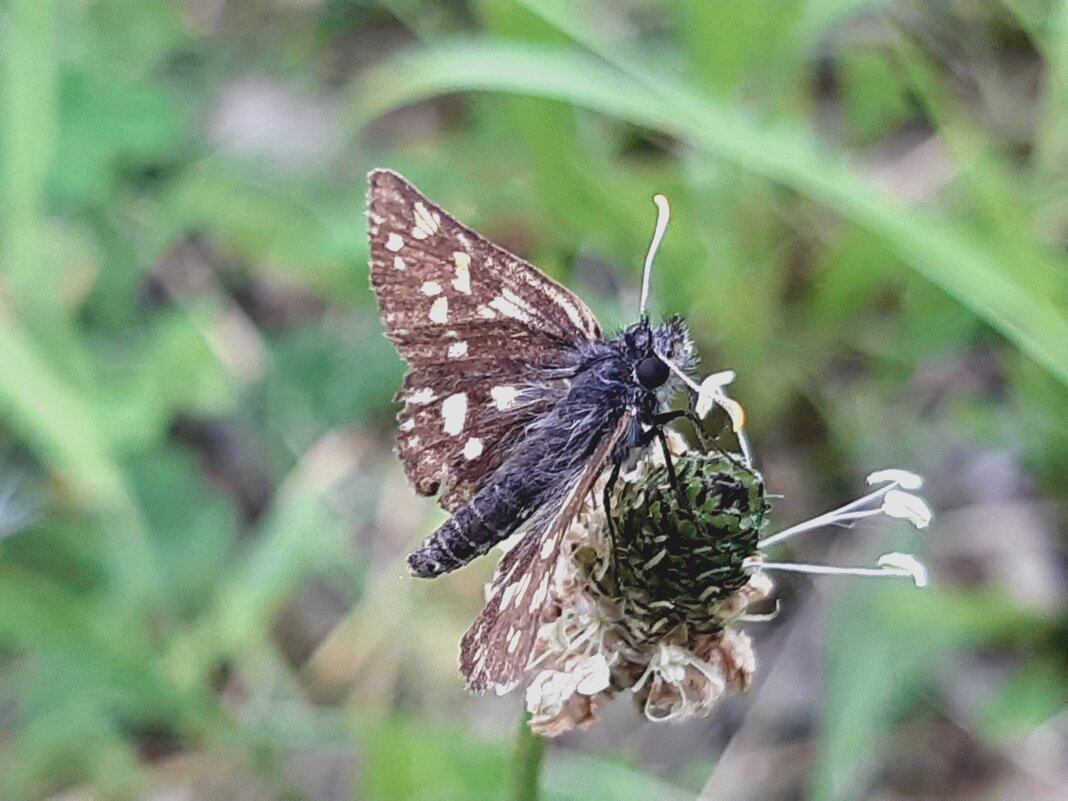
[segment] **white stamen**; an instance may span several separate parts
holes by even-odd
[[[885,483],[894,483],[906,490],[919,490],[923,485],[923,477],[909,471],[898,469],[883,469],[872,473],[868,475],[866,480],[869,485]]]
[[[925,500],[914,494],[897,490],[891,490],[885,495],[881,509],[883,513],[894,518],[907,520],[918,529],[926,528],[932,520],[932,513]]]
[[[680,368],[664,356],[660,355],[661,359],[680,380],[697,395],[697,402],[701,403],[702,397],[710,397],[713,402],[724,408],[730,418],[746,465],[751,465],[753,461],[752,449],[747,435],[744,430],[746,419],[744,408],[722,391],[722,387],[734,380],[733,371],[723,371],[708,377],[700,386]]]
[[[864,496],[843,506],[791,527],[760,541],[759,548],[765,549],[805,532],[833,525],[843,525],[859,520],[880,515],[907,520],[919,529],[926,528],[932,517],[931,510],[923,499],[916,495],[899,490],[898,478],[908,482],[909,486],[922,486],[922,479],[915,474],[900,470],[889,469],[875,472],[869,476],[869,483],[889,482]]]
[[[737,402],[727,396],[723,389],[735,380],[735,371],[728,370],[715,373],[705,378],[700,385],[697,391],[698,395],[695,404],[695,410],[698,416],[702,419],[707,416],[714,406],[718,405],[726,411],[731,419],[733,428],[735,432],[741,431],[745,427],[746,418],[744,410]]]
[[[882,555],[876,562],[887,571],[899,570],[902,574],[912,578],[917,587],[923,588],[929,585],[929,576],[926,567],[911,554],[897,552]]]
[[[847,567],[817,564],[762,561],[760,557],[751,557],[743,561],[742,567],[747,570],[788,572],[832,576],[851,576],[881,578],[911,578],[918,588],[927,586],[927,572],[923,565],[910,554],[893,553],[881,556],[877,563],[880,567]]]

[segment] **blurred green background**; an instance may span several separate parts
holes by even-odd
[[[1068,2],[836,0],[365,1],[354,0],[7,0],[0,15],[0,799],[502,799],[519,699],[467,697],[455,670],[458,638],[476,611],[490,563],[427,584],[406,578],[403,555],[443,518],[432,502],[414,498],[392,453],[393,395],[404,370],[383,334],[366,276],[365,172],[376,165],[396,168],[459,217],[576,288],[610,329],[632,320],[656,190],[672,198],[674,216],[654,280],[654,309],[689,317],[708,371],[732,367],[781,526],[855,497],[868,471],[894,465],[925,473],[936,523],[920,536],[892,526],[813,536],[784,555],[847,565],[899,548],[922,554],[935,576],[931,590],[861,580],[781,581],[781,616],[750,627],[760,658],[758,685],[702,722],[655,727],[619,699],[599,728],[559,739],[547,753],[547,799],[1063,799],[1068,796],[1068,540]]]

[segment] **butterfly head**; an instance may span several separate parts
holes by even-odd
[[[695,365],[694,347],[684,320],[678,316],[673,316],[661,325],[654,326],[644,317],[624,332],[622,342],[624,356],[632,367],[634,380],[646,390],[655,394],[659,403],[665,403],[682,381],[677,374],[677,370],[687,374]]]

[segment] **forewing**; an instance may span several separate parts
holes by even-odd
[[[515,686],[529,669],[532,652],[541,626],[551,618],[555,604],[553,582],[560,557],[563,537],[600,477],[614,448],[632,423],[630,413],[623,415],[613,432],[604,438],[568,492],[550,513],[535,520],[519,542],[503,556],[495,574],[485,608],[465,634],[461,643],[460,667],[470,689],[480,693],[493,686],[502,694]]]
[[[372,281],[391,337],[412,364],[449,362],[449,347],[464,340],[468,345],[467,359],[493,359],[506,355],[531,359],[530,347],[537,347],[553,363],[557,345],[597,339],[602,335],[595,317],[577,296],[527,262],[490,242],[434,204],[398,174],[385,169],[371,172],[368,205]]]
[[[407,473],[420,494],[431,495],[444,487],[441,503],[451,510],[471,496],[491,470],[502,461],[502,448],[516,442],[519,430],[563,396],[564,387],[545,378],[546,371],[568,365],[577,347],[602,335],[594,315],[577,296],[527,262],[498,247],[452,217],[394,172],[378,169],[370,174],[368,217],[371,250],[371,280],[388,333],[412,368],[398,397],[405,405],[399,416],[399,451]]]

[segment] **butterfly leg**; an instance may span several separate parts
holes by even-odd
[[[668,445],[667,440],[662,428],[658,426],[653,429],[660,444],[665,462],[665,466],[671,486],[683,508],[688,508],[689,504],[683,492],[675,471],[672,457]]]
[[[702,451],[706,452],[710,450],[709,444],[704,432],[703,422],[691,406],[685,409],[668,411],[653,416],[653,420],[656,425],[663,425],[669,422],[682,418],[690,422],[694,427],[698,442]]]
[[[654,439],[659,440],[665,462],[665,467],[668,474],[670,484],[683,506],[687,506],[686,501],[683,495],[674,469],[674,465],[663,429],[663,423],[679,418],[685,414],[681,409],[653,416],[651,425],[648,430],[644,431],[639,440],[639,444],[643,446],[647,445]]]
[[[622,463],[622,459],[617,458],[613,460],[612,469],[603,491],[603,506],[605,513],[607,529],[612,550],[613,556],[615,548],[615,528],[611,513],[611,494],[618,482],[621,470]]]
[[[664,431],[663,426],[667,423],[680,418],[684,418],[695,424],[703,449],[705,445],[700,433],[700,420],[691,409],[673,410],[652,416],[653,425],[645,435],[659,439],[670,483],[679,501],[682,508],[689,508],[689,503],[683,492],[675,471],[673,461]]]

